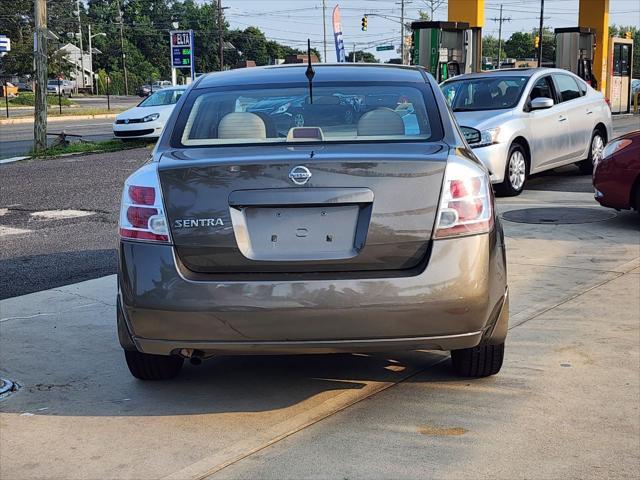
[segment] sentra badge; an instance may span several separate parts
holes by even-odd
[[[190,228],[207,227],[211,227],[224,226],[224,221],[220,218],[207,218],[205,219],[180,219],[174,220],[173,225],[174,228]]]

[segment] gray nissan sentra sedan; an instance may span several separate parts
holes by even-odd
[[[420,68],[380,65],[315,65],[311,85],[304,65],[252,68],[212,74],[199,78],[178,101],[149,162],[126,179],[121,205],[117,320],[119,337],[131,374],[140,379],[166,379],[177,375],[185,358],[196,364],[218,354],[290,354],[430,349],[451,351],[453,368],[462,376],[480,377],[497,373],[501,368],[508,321],[508,296],[503,234],[495,209],[488,172],[468,148],[434,79]],[[335,112],[344,104],[358,105],[357,115],[337,116]],[[252,108],[256,105],[278,104],[273,108]],[[296,114],[285,117],[293,104]]]

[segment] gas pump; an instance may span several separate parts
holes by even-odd
[[[451,77],[465,73],[476,71],[476,66],[481,60],[480,44],[481,40],[481,28],[470,28],[467,22],[442,22],[416,21],[411,24],[412,32],[412,64],[424,66],[436,79],[439,83]]]
[[[607,70],[606,95],[610,102],[611,111],[613,114],[624,113],[629,113],[631,105],[631,82],[633,74],[633,39],[612,37],[609,40],[609,46],[610,50],[608,55]]]
[[[570,27],[568,28],[559,28],[555,29],[556,43],[556,51],[555,66],[570,71],[589,83],[592,87],[597,89],[596,79],[593,73],[593,62],[596,45],[596,33],[595,29],[584,27]]]

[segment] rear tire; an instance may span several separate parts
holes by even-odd
[[[464,377],[484,377],[497,374],[500,370],[503,363],[504,351],[504,343],[496,345],[480,345],[476,347],[451,351],[451,356],[453,367],[457,374]]]
[[[594,169],[595,162],[602,160],[602,153],[606,142],[603,134],[599,129],[595,129],[592,135],[590,144],[588,158],[577,163],[580,173],[586,175],[591,175]]]
[[[165,380],[173,378],[180,372],[183,364],[183,358],[176,356],[168,356],[148,354],[136,351],[124,350],[127,365],[132,375],[141,380]]]
[[[507,197],[520,195],[524,189],[526,182],[528,170],[527,165],[527,156],[524,147],[518,143],[514,143],[510,147],[505,168],[504,179],[502,183],[495,185],[495,190],[498,195]]]

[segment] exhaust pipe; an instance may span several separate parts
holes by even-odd
[[[189,360],[192,365],[201,365],[205,353],[199,350],[191,349],[181,349],[179,353],[184,358]]]

